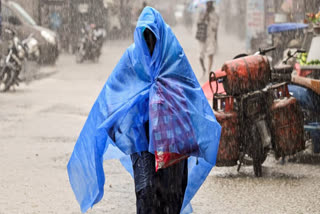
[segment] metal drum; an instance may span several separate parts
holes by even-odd
[[[292,155],[296,153],[305,149],[304,135],[304,131],[303,114],[301,109],[295,98],[290,96],[287,83],[284,83],[273,86],[271,90],[274,96],[274,100],[271,109],[271,119],[272,139],[275,151],[276,158],[287,155]]]
[[[271,73],[270,66],[268,60],[266,56],[258,55],[251,56],[240,58],[227,62],[223,65],[222,70],[226,73],[226,77],[225,77],[223,82],[224,88],[227,94],[234,95],[238,95],[262,89],[269,83],[271,77]]]
[[[233,110],[234,106],[234,98],[231,96],[225,96],[219,95],[214,98],[213,105],[214,113],[218,122],[219,122],[222,128],[221,136],[216,164],[218,166],[232,166],[236,165],[239,158],[239,125],[237,113]]]

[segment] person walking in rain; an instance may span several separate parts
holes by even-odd
[[[201,13],[199,17],[198,23],[201,23],[197,25],[203,27],[205,32],[202,38],[198,38],[200,45],[200,63],[202,67],[203,71],[203,75],[204,77],[208,71],[209,74],[211,70],[213,65],[214,60],[214,56],[217,48],[217,39],[219,23],[219,17],[215,10],[214,4],[213,6],[214,1],[210,0],[206,2],[206,8],[205,12]],[[208,69],[206,69],[205,62],[205,57],[208,56]]]
[[[91,110],[74,148],[67,167],[71,186],[83,212],[87,210],[102,199],[104,192],[104,180],[103,159],[117,158],[134,178],[136,197],[137,214],[152,213],[166,214],[191,213],[192,209],[189,203],[208,175],[216,161],[221,131],[221,127],[217,121],[209,104],[196,78],[183,50],[171,29],[164,21],[159,12],[150,7],[146,7],[142,12],[138,20],[134,35],[134,43],[128,48],[111,74]]]

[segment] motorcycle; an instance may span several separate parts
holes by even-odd
[[[101,28],[97,28],[96,25],[92,24],[90,26],[86,25],[81,29],[82,36],[79,40],[77,47],[76,54],[76,61],[77,63],[81,63],[85,60],[89,60],[98,61],[99,58],[101,54],[101,51],[106,34],[105,30]]]
[[[203,87],[204,90],[209,87],[212,94],[212,107],[218,121],[222,127],[222,131],[217,160],[217,166],[234,166],[238,164],[238,171],[246,160],[252,160],[255,177],[262,177],[262,164],[266,160],[268,152],[272,149],[275,153],[276,159],[288,155],[292,155],[304,149],[303,128],[303,118],[301,110],[295,98],[290,95],[288,89],[288,84],[285,82],[278,84],[272,84],[271,79],[271,73],[272,69],[270,59],[264,55],[268,52],[272,51],[276,48],[272,47],[258,52],[251,56],[244,54],[237,55],[233,60],[225,62],[221,70],[210,73],[209,80]]]
[[[288,86],[289,93],[296,98],[302,109],[304,118],[304,129],[307,134],[307,140],[312,139],[313,153],[318,154],[320,153],[320,80],[320,65],[306,65],[307,61],[316,62],[317,58],[319,62],[320,57],[317,51],[319,46],[320,36],[308,31],[305,35],[301,48],[293,50],[289,50],[283,60],[282,60],[275,66],[272,74],[272,78],[274,82],[286,81],[290,83]],[[294,27],[294,29],[299,28],[305,28],[305,25],[284,24],[280,26],[275,26],[273,25],[268,28],[270,34],[281,32],[286,32]],[[307,52],[315,54],[308,59],[310,57],[305,56]],[[297,57],[300,58],[299,62],[297,62]],[[298,57],[299,54],[302,57]]]
[[[13,86],[17,85],[17,87],[22,80],[19,77],[20,73],[24,70],[25,60],[32,60],[36,61],[39,59],[40,53],[37,40],[34,39],[32,33],[27,38],[22,41],[21,42],[14,31],[10,29],[5,29],[5,33],[8,34],[9,40],[8,50],[8,54],[2,58],[0,66],[1,66],[0,79],[0,91],[6,92]]]

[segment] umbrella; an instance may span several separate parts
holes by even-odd
[[[195,9],[200,5],[208,3],[206,2],[211,2],[209,1],[216,3],[214,4],[218,4],[222,1],[220,0],[193,0],[190,2],[189,9],[190,11],[194,11],[194,9]]]

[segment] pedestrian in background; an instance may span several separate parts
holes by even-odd
[[[214,1],[207,1],[206,5],[206,9],[204,13],[200,13],[198,23],[197,36],[195,37],[199,40],[200,48],[200,63],[202,67],[203,71],[203,76],[204,76],[211,71],[213,64],[214,56],[216,52],[217,46],[217,40],[219,21],[219,17],[215,10],[214,4],[213,6]],[[205,57],[208,56],[208,69],[206,69],[205,62]]]

